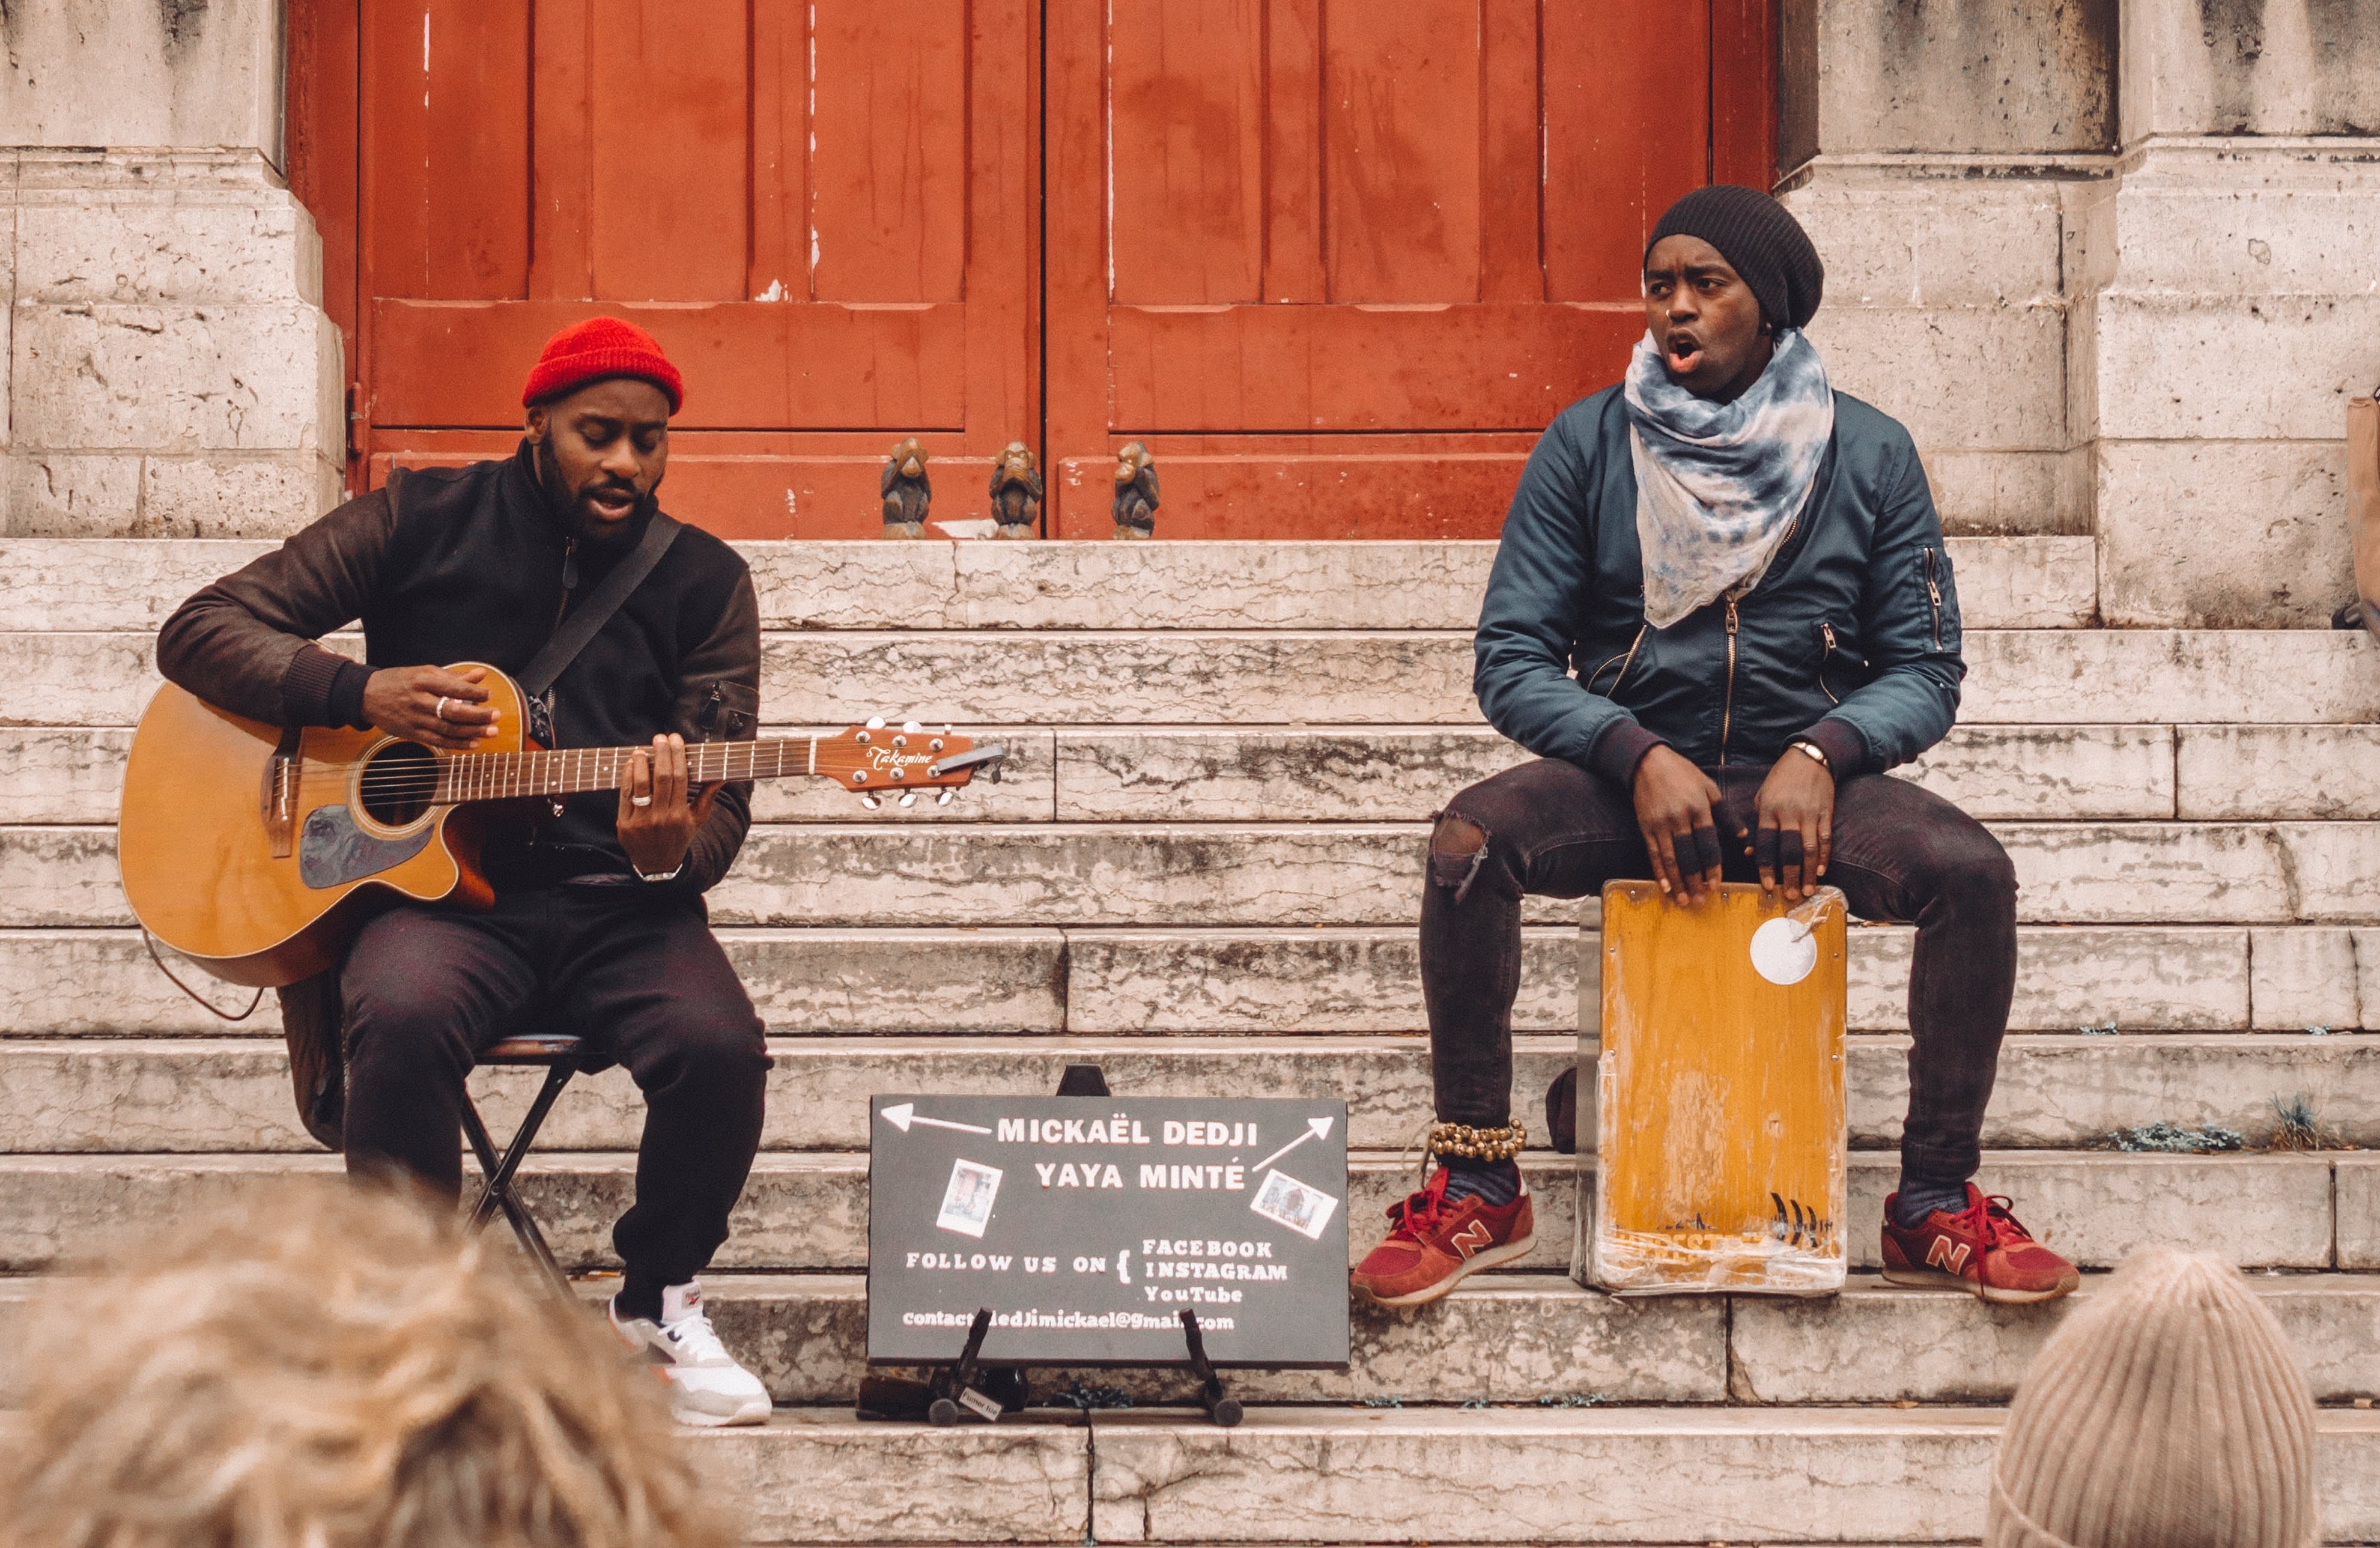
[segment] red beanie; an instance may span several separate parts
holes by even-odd
[[[648,381],[666,393],[673,415],[683,405],[683,379],[650,334],[628,322],[610,317],[598,317],[562,329],[547,342],[525,385],[522,399],[525,407],[562,396],[591,381],[618,377],[633,377]]]

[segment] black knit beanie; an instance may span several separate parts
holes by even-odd
[[[1716,184],[1694,190],[1672,204],[1660,219],[1646,245],[1645,255],[1665,236],[1686,234],[1707,242],[1737,271],[1759,301],[1764,320],[1776,329],[1805,327],[1820,305],[1824,278],[1823,261],[1802,226],[1777,200],[1753,187]]]

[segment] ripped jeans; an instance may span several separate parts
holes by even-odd
[[[1854,915],[1918,925],[1910,988],[1910,1102],[1900,1150],[1906,1176],[1955,1185],[1979,1167],[1979,1137],[2012,995],[2016,970],[2015,875],[2004,850],[1986,829],[1947,801],[1902,780],[1870,774],[1842,781],[1837,792],[1827,884],[1841,889]],[[1512,1110],[1512,1009],[1520,984],[1522,898],[1527,894],[1570,899],[1597,892],[1607,880],[1652,877],[1629,793],[1565,760],[1536,760],[1467,788],[1451,802],[1432,835],[1421,916],[1421,969],[1431,1040],[1437,1118],[1482,1128],[1507,1124]],[[1706,768],[1723,792],[1717,808],[1726,881],[1755,882],[1758,875],[1733,833],[1752,827],[1764,765]]]

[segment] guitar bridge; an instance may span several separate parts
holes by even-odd
[[[270,844],[270,854],[276,859],[289,858],[294,853],[297,808],[302,768],[302,731],[298,728],[285,729],[276,749],[265,766],[260,795],[261,814]]]

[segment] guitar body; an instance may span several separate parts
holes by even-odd
[[[477,864],[484,810],[407,801],[406,787],[424,788],[439,765],[455,756],[370,732],[310,727],[293,733],[225,712],[168,683],[143,711],[127,768],[118,839],[121,879],[134,914],[156,938],[233,984],[277,987],[335,966],[346,941],[376,901],[397,897],[485,909],[493,896]],[[486,753],[527,751],[525,706],[516,683],[487,668],[499,733],[482,745]]]

